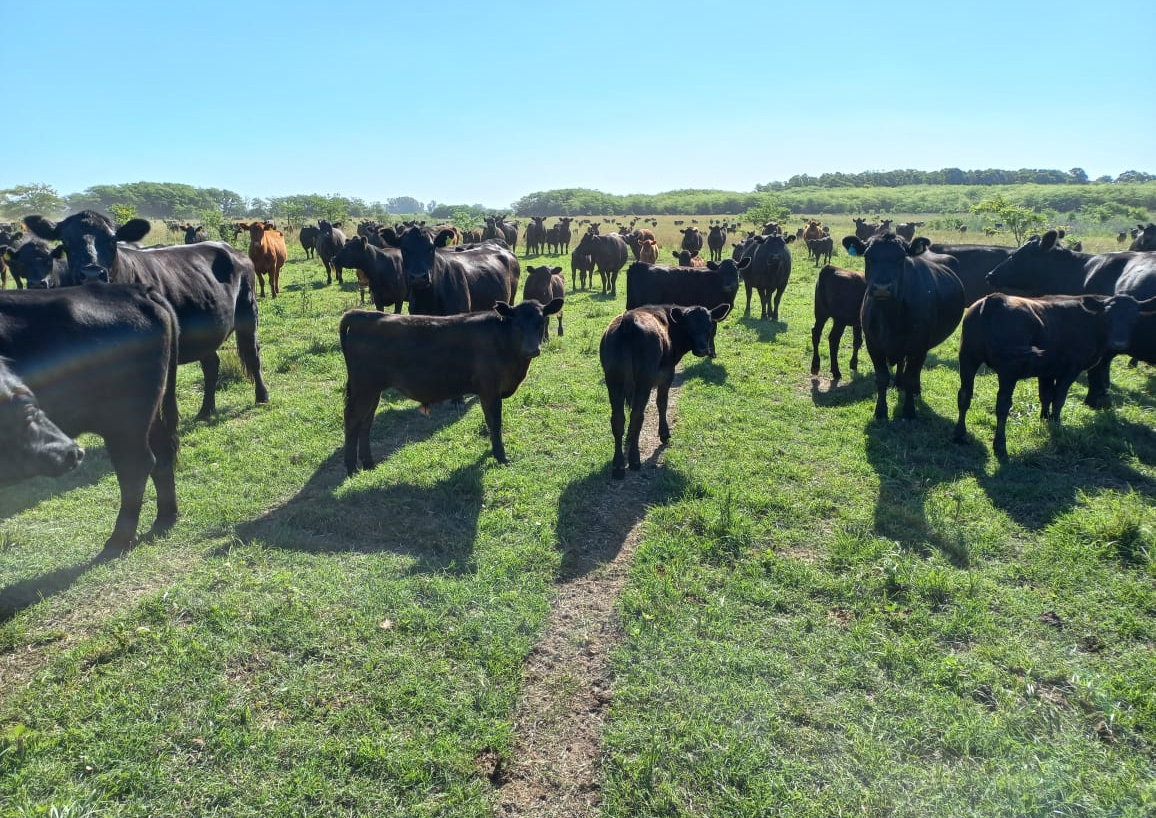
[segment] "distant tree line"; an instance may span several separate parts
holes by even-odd
[[[918,185],[998,186],[1032,184],[1045,185],[1084,185],[1091,181],[1084,169],[1076,167],[1066,171],[1051,169],[1031,169],[1007,170],[997,169],[967,170],[948,168],[932,171],[924,171],[909,169],[852,173],[824,173],[817,177],[806,174],[798,174],[783,182],[779,181],[756,185],[756,192],[789,190],[793,188],[898,187]],[[1107,175],[1099,177],[1093,181],[1099,184],[1146,182],[1156,180],[1156,176],[1130,169],[1114,178]]]

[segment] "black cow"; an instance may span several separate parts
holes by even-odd
[[[526,228],[524,239],[526,248],[526,257],[543,254],[546,241],[546,227],[544,223],[545,217],[536,216],[532,216],[529,223]]]
[[[841,373],[838,363],[838,349],[845,328],[850,325],[853,331],[853,351],[850,361],[851,370],[857,371],[858,355],[862,342],[861,308],[866,290],[866,281],[863,273],[827,265],[820,270],[815,287],[814,305],[815,323],[812,329],[813,354],[810,374],[818,376],[820,368],[819,349],[822,331],[828,319],[832,319],[832,328],[828,340],[832,377],[832,381],[841,380]]]
[[[550,267],[546,266],[536,267],[527,265],[527,278],[523,288],[523,300],[535,300],[544,305],[549,303],[555,299],[564,299],[565,293],[563,272],[561,267]],[[563,337],[563,311],[559,310],[557,314],[557,333],[559,337]],[[543,325],[543,341],[547,341],[549,337],[549,321]]]
[[[0,245],[0,255],[7,263],[18,289],[22,289],[25,285],[30,289],[47,289],[68,284],[68,264],[61,258],[62,253],[49,247],[46,243],[33,237],[22,237],[17,233],[17,243],[13,245]]]
[[[866,241],[877,232],[880,226],[878,222],[869,222],[865,219],[856,216],[853,220],[855,227],[855,236],[861,240]]]
[[[829,235],[825,235],[820,238],[807,240],[806,243],[809,255],[813,258],[815,266],[830,264],[831,259],[834,248],[834,239]]]
[[[247,257],[226,243],[210,242],[142,250],[119,242],[138,242],[151,229],[148,220],[134,219],[115,230],[110,219],[93,211],[82,211],[56,223],[35,214],[24,219],[30,231],[46,240],[61,241],[66,251],[70,279],[75,283],[108,282],[136,283],[157,289],[175,309],[179,323],[179,363],[200,362],[205,381],[202,405],[197,417],[203,419],[215,411],[215,397],[219,366],[218,348],[235,330],[238,353],[245,371],[254,380],[256,403],[268,402],[268,391],[262,376],[257,333],[258,324],[254,267]]]
[[[376,308],[381,311],[392,303],[394,313],[401,313],[403,304],[408,300],[408,289],[403,271],[401,254],[397,249],[374,246],[367,236],[358,236],[346,242],[333,258],[334,265],[346,269],[356,269],[360,280],[363,276]],[[364,303],[364,290],[361,290],[361,303]]]
[[[750,268],[744,271],[744,282],[746,290],[746,304],[745,315],[751,315],[752,292],[758,290],[761,306],[760,318],[777,321],[780,301],[791,276],[792,256],[786,245],[796,242],[793,235],[784,236],[778,235],[753,236],[734,249],[739,258],[750,257],[751,263]]]
[[[186,225],[184,227],[184,244],[192,244],[207,241],[207,236],[204,230],[203,226]]]
[[[992,448],[998,457],[1006,457],[1006,423],[1017,381],[1037,377],[1042,418],[1058,424],[1068,391],[1080,373],[1094,365],[1109,351],[1120,352],[1128,349],[1133,328],[1140,312],[1137,302],[1130,296],[1063,295],[1029,299],[995,292],[970,306],[963,319],[959,355],[960,387],[957,400],[959,415],[953,438],[958,442],[966,441],[966,415],[972,400],[975,376],[981,364],[998,373],[999,383],[996,405],[997,425]]]
[[[921,393],[920,374],[929,351],[948,337],[960,322],[964,306],[964,288],[955,272],[958,263],[953,257],[930,253],[921,242],[914,249],[892,232],[873,235],[866,243],[855,236],[846,236],[842,242],[848,253],[864,256],[867,290],[862,303],[861,320],[868,352],[874,366],[877,390],[875,419],[887,421],[887,389],[890,383],[890,364],[896,365],[895,384],[906,393],[901,417],[908,420],[915,419],[914,397]]]
[[[347,472],[352,475],[359,466],[370,470],[374,465],[370,447],[370,431],[382,390],[392,388],[425,406],[464,394],[477,394],[490,432],[493,456],[501,463],[508,463],[502,439],[502,400],[513,395],[527,373],[531,360],[539,355],[546,318],[562,309],[563,299],[554,299],[544,307],[535,301],[525,301],[515,307],[499,301],[490,312],[468,315],[436,316],[399,315],[359,310],[349,311],[341,318],[339,332],[347,373],[344,415],[345,446],[344,455]]]
[[[712,225],[710,229],[706,240],[710,255],[710,260],[717,262],[722,261],[722,254],[727,242],[727,231],[725,225]]]
[[[308,260],[315,257],[317,239],[320,234],[320,229],[314,225],[306,225],[301,227],[299,234],[299,240]]]
[[[616,295],[616,283],[619,272],[626,263],[628,256],[628,248],[622,237],[616,234],[603,235],[592,235],[588,233],[582,237],[577,246],[576,251],[590,256],[601,278],[603,294]]]
[[[956,273],[964,287],[966,306],[995,291],[987,279],[987,274],[1010,256],[1016,248],[1003,246],[964,244],[937,244],[929,244],[929,249],[934,253],[953,256],[958,262]],[[929,240],[918,236],[912,243],[914,247]]]
[[[702,306],[710,310],[721,304],[733,305],[738,292],[740,275],[751,263],[748,257],[738,262],[730,258],[720,263],[709,262],[706,268],[676,267],[635,262],[626,270],[626,309],[650,305]],[[712,325],[709,354],[713,358],[716,354],[714,342],[717,327]]]
[[[37,476],[57,477],[76,468],[84,458],[84,451],[45,414],[33,393],[16,373],[10,369],[5,359],[0,358],[0,483],[10,483]],[[0,326],[5,318],[0,314]]]
[[[401,250],[402,268],[409,292],[411,314],[447,315],[488,310],[500,302],[511,303],[516,296],[520,269],[519,262],[510,250],[494,241],[460,249],[448,249],[445,244],[453,233],[445,229],[435,233],[433,229],[413,226],[399,234],[390,228],[382,229],[381,236],[388,245]]]
[[[0,355],[38,398],[40,409],[69,437],[90,432],[103,437],[121,489],[120,511],[105,548],[126,548],[134,543],[146,484],[151,474],[157,497],[157,516],[152,530],[158,534],[170,528],[178,516],[174,472],[178,440],[178,410],[175,392],[178,348],[178,318],[169,302],[158,291],[134,285],[113,285],[0,294]],[[7,446],[2,455],[12,454]]]
[[[1150,223],[1146,226],[1138,225],[1139,230],[1129,246],[1129,251],[1156,251],[1156,223]]]
[[[499,221],[499,226],[504,234],[505,241],[512,253],[516,254],[516,247],[518,239],[518,229],[516,224],[508,223],[504,221],[504,216]]]
[[[920,227],[924,226],[925,222],[909,222],[898,224],[895,229],[895,233],[910,243],[915,237],[915,231]]]
[[[342,266],[332,263],[334,258],[346,242],[346,237],[340,228],[326,220],[318,220],[318,234],[315,240],[315,248],[317,256],[321,259],[327,275],[327,284],[331,284],[335,274],[338,284],[343,283]]]
[[[663,444],[670,440],[670,430],[667,418],[668,399],[675,368],[688,351],[701,358],[709,355],[716,322],[723,320],[732,308],[727,304],[720,304],[712,309],[668,305],[648,306],[631,309],[612,319],[600,342],[600,357],[611,407],[611,425],[615,443],[612,470],[613,479],[624,479],[627,463],[631,470],[640,470],[639,438],[646,406],[652,389],[657,391],[656,404],[659,415],[659,437]],[[625,430],[625,404],[631,405],[629,431]],[[623,454],[623,433],[626,432],[626,450]]]
[[[1040,237],[1035,235],[987,275],[988,282],[998,289],[1012,288],[1030,295],[1065,294],[1069,295],[1090,294],[1107,295],[1128,294],[1140,301],[1156,296],[1156,253],[1125,251],[1092,255],[1064,248],[1060,242],[1058,231],[1052,230]],[[1085,401],[1088,406],[1099,407],[1106,405],[1110,383],[1110,366],[1114,353],[1110,350],[1088,373],[1089,388]]]
[[[704,241],[703,236],[698,228],[692,227],[684,228],[679,231],[683,236],[681,242],[681,248],[690,252],[694,255],[699,255],[703,246]]]
[[[595,269],[595,265],[590,255],[585,252],[581,252],[576,249],[571,254],[572,276],[572,287],[578,290],[580,282],[581,289],[586,289],[588,277],[591,285]]]
[[[562,254],[569,253],[572,236],[571,224],[574,219],[571,217],[560,217],[558,225],[556,225],[557,235],[557,253]]]

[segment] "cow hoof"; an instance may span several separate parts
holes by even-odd
[[[136,544],[137,540],[135,534],[129,535],[117,534],[115,531],[104,544],[104,551],[109,552],[123,552],[129,550]]]
[[[163,535],[168,533],[175,525],[179,515],[174,514],[172,515],[158,516],[151,527],[149,535]]]

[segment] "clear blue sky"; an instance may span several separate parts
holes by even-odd
[[[1092,2],[853,3],[677,2],[391,3],[243,2],[145,3],[60,1],[5,3],[0,69],[8,90],[0,147],[0,187],[43,182],[68,195],[96,184],[157,181],[230,189],[246,197],[336,193],[376,201],[398,196],[501,207],[532,191],[566,187],[646,193],[693,187],[746,191],[796,174],[905,168],[1084,168],[1091,177],[1130,170],[1156,172],[1156,110],[1147,91],[1156,75],[1149,14],[1133,0]]]

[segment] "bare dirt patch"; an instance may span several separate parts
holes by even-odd
[[[615,608],[643,530],[644,507],[657,498],[655,470],[661,466],[664,448],[657,438],[657,414],[651,400],[640,437],[640,449],[645,458],[642,473],[628,472],[624,481],[606,480],[607,490],[601,502],[590,509],[589,526],[580,543],[569,547],[547,627],[523,669],[522,693],[513,719],[516,738],[511,758],[496,760],[490,776],[500,787],[495,814],[499,816],[563,816],[575,818],[597,815],[601,801],[598,766],[599,739],[607,708],[613,697],[613,680],[608,655],[624,636]],[[673,420],[678,391],[672,388],[669,417]]]

